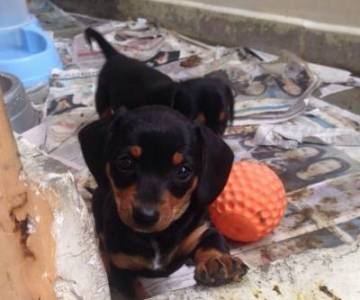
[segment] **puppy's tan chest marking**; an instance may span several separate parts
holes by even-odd
[[[174,248],[170,253],[166,254],[162,254],[158,244],[156,241],[152,241],[152,246],[154,250],[155,255],[152,261],[152,270],[159,270],[168,265],[175,259],[179,257],[186,257],[190,255],[196,248],[203,234],[209,229],[209,223],[205,223],[195,229],[186,237],[181,241],[179,245]]]
[[[111,261],[117,268],[121,269],[132,270],[137,271],[135,270],[151,269],[152,265],[151,261],[143,257],[139,256],[135,256],[129,255],[122,253],[117,253],[115,254],[109,254],[109,257]]]
[[[151,245],[154,251],[154,256],[150,259],[139,256],[135,256],[129,255],[122,253],[110,254],[109,256],[111,261],[116,267],[120,269],[135,270],[142,270],[146,269],[151,270],[158,270],[162,269],[166,265],[162,262],[167,260],[165,256],[165,260],[161,253],[158,243],[152,240]]]
[[[201,237],[209,228],[209,223],[205,223],[195,229],[185,238],[181,241],[179,245],[174,248],[170,253],[162,253],[159,244],[154,240],[151,241],[151,245],[153,249],[154,253],[153,257],[148,259],[140,256],[136,256],[128,255],[123,253],[109,254],[109,258],[114,265],[120,269],[135,270],[160,270],[164,268],[170,264],[174,259],[181,257],[187,257],[195,250],[201,239]]]
[[[155,254],[153,259],[152,262],[152,269],[155,270],[160,270],[163,266],[162,261],[162,257],[160,249],[158,243],[156,241],[152,241],[152,247],[154,251]]]

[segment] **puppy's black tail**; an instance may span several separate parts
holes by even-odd
[[[85,38],[89,45],[91,46],[91,41],[94,40],[98,43],[106,59],[108,59],[116,55],[119,55],[118,51],[98,32],[95,30],[89,27],[84,31]]]

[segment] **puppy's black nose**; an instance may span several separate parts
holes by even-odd
[[[136,223],[140,224],[141,225],[149,226],[154,224],[158,221],[159,217],[159,212],[154,209],[150,208],[140,207],[134,207],[133,212],[133,217]]]

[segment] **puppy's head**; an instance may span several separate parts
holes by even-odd
[[[191,79],[180,83],[178,91],[175,96],[174,104],[174,108],[190,118],[210,128],[217,134],[222,135],[224,132],[228,123],[233,121],[234,113],[234,98],[230,86],[222,80],[218,78],[198,78],[196,79]]]
[[[181,217],[190,206],[194,209],[203,209],[216,198],[223,188],[227,180],[233,160],[233,154],[229,147],[216,135],[207,128],[200,125],[195,125],[180,114],[168,108],[157,106],[150,106],[117,114],[111,119],[98,120],[82,129],[79,135],[80,142],[86,163],[94,176],[99,186],[108,187],[113,193],[118,216],[124,223],[136,231],[143,232],[156,232],[164,230],[173,222]]]

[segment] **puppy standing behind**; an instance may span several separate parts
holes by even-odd
[[[200,284],[216,286],[240,279],[247,272],[247,267],[237,258],[230,255],[228,247],[224,239],[211,224],[208,217],[208,205],[219,195],[227,181],[233,161],[233,153],[223,140],[205,126],[195,124],[179,113],[167,107],[149,106],[125,112],[120,111],[110,118],[100,119],[84,127],[78,135],[85,160],[97,182],[98,187],[94,194],[93,205],[97,231],[100,237],[102,250],[112,280],[122,292],[132,299],[143,299],[147,295],[137,280],[138,276],[152,277],[167,276],[182,266],[188,258],[193,258],[195,265],[195,279]]]
[[[200,78],[187,80],[179,83],[174,82],[170,77],[159,71],[148,66],[144,63],[126,56],[120,53],[113,48],[111,44],[106,41],[103,36],[93,29],[89,28],[85,32],[85,37],[90,45],[93,39],[98,43],[106,59],[106,61],[99,75],[98,86],[96,93],[96,108],[99,115],[103,116],[115,111],[121,107],[131,109],[142,106],[155,104],[169,106],[182,113],[192,120],[196,120],[206,125],[219,135],[224,133],[228,121],[233,121],[233,115],[234,99],[230,87],[221,80],[213,78]]]

